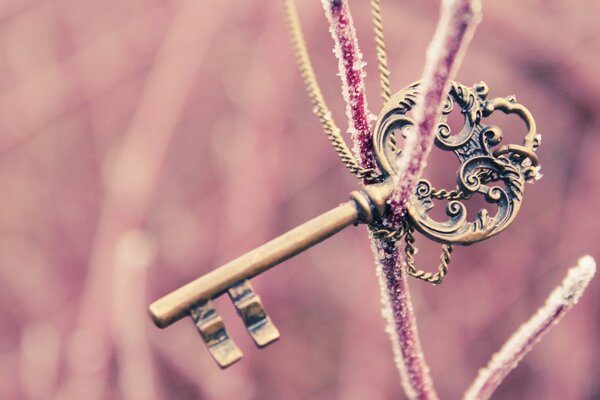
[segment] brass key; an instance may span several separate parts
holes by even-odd
[[[355,191],[350,194],[351,200],[297,227],[257,248],[164,296],[150,305],[149,310],[154,323],[160,328],[164,328],[186,316],[191,315],[202,337],[216,361],[222,367],[227,367],[241,358],[241,352],[227,334],[221,320],[212,307],[211,300],[228,291],[245,323],[247,328],[259,347],[265,346],[278,338],[279,334],[266,314],[258,298],[247,280],[267,270],[317,244],[349,226],[361,223],[370,223],[381,218],[385,211],[386,201],[394,187],[387,181],[379,184],[370,185],[359,191]],[[240,285],[246,286],[240,289]]]
[[[224,293],[235,284],[251,278],[267,270],[317,244],[349,226],[361,223],[369,223],[379,218],[385,212],[386,200],[392,190],[392,185],[385,183],[370,185],[359,191],[352,192],[350,196],[351,200],[299,226],[230,262],[187,284],[152,303],[148,309],[157,327],[164,328],[186,316],[194,305],[214,299]]]
[[[489,238],[505,230],[515,218],[521,205],[525,183],[537,179],[539,161],[535,152],[541,140],[530,112],[513,97],[488,99],[488,87],[482,83],[469,87],[453,81],[436,135],[436,145],[440,150],[454,152],[460,163],[457,173],[457,186],[455,190],[435,189],[428,180],[421,179],[417,184],[407,211],[409,230],[415,229],[428,238],[445,246],[466,245]],[[386,211],[386,203],[398,178],[397,163],[398,151],[394,132],[415,124],[406,114],[411,109],[420,87],[416,82],[395,94],[382,109],[373,132],[373,148],[382,183],[370,184],[359,191],[351,192],[349,201],[313,219],[254,250],[218,268],[150,304],[150,313],[157,327],[164,328],[186,316],[191,316],[210,353],[221,367],[227,367],[242,357],[241,351],[229,337],[222,320],[212,305],[213,299],[227,292],[255,343],[261,348],[279,338],[279,333],[267,315],[258,296],[253,290],[248,280],[311,247],[349,226],[364,223],[378,228]],[[484,119],[497,110],[518,116],[526,124],[527,132],[522,145],[511,144],[498,147],[503,137],[499,127],[484,124]],[[489,203],[498,207],[494,216],[482,209],[469,221],[463,201],[475,195],[481,195]],[[460,106],[464,121],[461,131],[452,135],[446,122],[454,104]],[[435,200],[447,200],[446,213],[449,219],[438,221],[430,215]],[[412,266],[408,273],[436,285],[447,271],[435,275],[417,270]],[[411,232],[395,226],[389,235],[407,235]]]
[[[363,190],[351,192],[351,200],[301,225],[224,265],[174,291],[151,304],[149,308],[151,316],[158,327],[164,328],[186,316],[193,305],[218,297],[236,283],[249,279],[269,269],[317,244],[349,226],[361,223],[369,223],[380,218],[385,209],[385,203],[392,190],[392,185],[385,183],[366,186]]]

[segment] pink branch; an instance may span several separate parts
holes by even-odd
[[[445,0],[442,4],[442,13],[436,32],[428,49],[426,63],[422,78],[422,91],[415,108],[416,132],[408,137],[398,161],[398,171],[397,190],[393,193],[390,203],[393,214],[390,219],[392,226],[399,227],[415,187],[424,167],[434,139],[434,130],[440,117],[442,105],[448,91],[450,82],[459,66],[463,54],[472,36],[473,31],[480,19],[480,0]],[[393,249],[385,248],[385,244],[376,242],[374,246],[380,269],[380,280],[385,282],[387,291],[382,287],[383,312],[388,321],[388,330],[391,336],[397,365],[400,371],[405,392],[410,398],[433,399],[437,398],[424,356],[422,351],[407,283],[407,266],[396,243]]]
[[[437,399],[437,397],[421,345],[409,289],[407,277],[407,267],[398,241],[392,245],[376,239],[372,239],[372,246],[377,264],[377,274],[379,279],[382,303],[382,313],[387,322],[386,330],[390,336],[394,353],[394,361],[399,371],[403,388],[408,398],[431,399]]]
[[[435,135],[435,129],[439,120],[443,103],[449,90],[450,84],[456,73],[476,27],[480,20],[481,0],[443,0],[441,10],[441,15],[436,31],[428,49],[424,71],[421,80],[421,90],[414,109],[414,117],[416,126],[408,136],[401,155],[397,160],[398,174],[396,183],[397,187],[390,201],[393,212],[392,222],[398,227],[405,213],[416,183],[420,177],[426,164],[426,160],[432,147]]]
[[[354,143],[354,151],[360,163],[363,168],[376,168],[372,142],[372,133],[370,129],[370,123],[376,118],[368,110],[364,81],[365,75],[363,57],[358,45],[355,29],[348,5],[347,0],[321,0],[330,25],[330,31],[335,43],[335,53],[338,59],[338,66],[342,83],[342,91],[346,105],[346,112],[349,122],[348,130]]]
[[[560,286],[551,293],[544,306],[540,308],[532,318],[520,327],[517,331],[492,358],[485,369],[480,370],[478,376],[466,393],[464,399],[487,399],[502,382],[511,370],[515,368],[523,358],[541,339],[579,300],[596,271],[596,264],[592,256],[585,256],[578,260],[577,266],[571,268]]]
[[[442,4],[442,15],[427,54],[427,60],[422,79],[422,94],[415,109],[417,132],[409,137],[398,163],[400,173],[396,182],[397,188],[390,202],[394,214],[391,222],[396,226],[400,224],[417,181],[421,174],[434,139],[434,132],[450,82],[458,67],[464,51],[480,18],[480,0],[445,0]],[[372,244],[375,253],[382,294],[383,313],[387,321],[396,363],[400,373],[405,392],[411,398],[433,399],[437,398],[419,340],[416,322],[407,283],[406,263],[397,244],[392,245],[373,239]],[[367,109],[364,86],[364,65],[358,46],[352,20],[346,0],[322,0],[330,25],[330,30],[335,42],[335,52],[338,58],[351,134],[361,165],[370,169],[376,165],[372,148],[372,134],[369,130],[370,114]]]
[[[388,331],[391,339],[395,362],[399,371],[404,390],[409,397],[437,398],[423,355],[416,327],[416,323],[406,279],[406,267],[401,260],[400,252],[397,246],[386,249],[386,243],[372,238],[372,245],[376,257],[377,269],[382,294],[383,312],[388,324]],[[367,108],[363,80],[365,76],[364,67],[347,1],[322,1],[330,24],[330,28],[335,44],[335,51],[342,80],[342,86],[352,138],[362,166],[370,168],[376,165],[372,147],[372,134],[369,129],[370,114]]]

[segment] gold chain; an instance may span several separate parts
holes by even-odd
[[[445,189],[434,189],[434,187],[431,191],[431,197],[440,200],[460,200],[467,199],[471,197],[471,195],[462,191],[459,188],[449,191]]]
[[[415,240],[413,234],[414,228],[406,223],[405,232],[406,232],[404,237],[406,244],[405,250],[408,269],[408,274],[414,277],[436,285],[441,283],[443,279],[448,272],[448,267],[451,260],[451,254],[453,249],[451,245],[445,244],[442,245],[442,253],[440,257],[440,262],[437,273],[426,272],[426,271],[416,269],[414,255],[418,249],[414,246]]]
[[[294,0],[284,0],[285,8],[293,45],[300,71],[303,80],[309,97],[314,107],[314,111],[322,125],[326,134],[344,165],[355,175],[359,178],[371,181],[375,181],[379,179],[379,175],[376,170],[362,168],[351,152],[334,121],[331,116],[331,113],[324,99],[315,75],[300,25],[298,16]]]
[[[344,165],[358,178],[368,181],[376,181],[380,179],[380,175],[376,170],[362,168],[348,147],[332,117],[319,86],[306,45],[300,24],[294,0],[284,0],[285,9],[291,35],[292,42],[302,78],[309,97],[314,107],[314,112],[317,116],[326,134]],[[414,277],[435,284],[441,283],[448,270],[452,246],[444,244],[442,248],[441,262],[436,274],[416,269],[414,257],[416,250],[414,244],[415,240],[413,234],[414,229],[406,220],[405,225],[401,230],[393,231],[380,227],[371,226],[370,228],[374,237],[384,241],[395,242],[405,236],[408,273]],[[390,99],[391,94],[387,56],[385,45],[380,0],[370,0],[371,10],[373,19],[381,93],[384,103]],[[437,190],[433,189],[432,197],[439,199],[457,200],[469,198],[469,195],[457,189],[450,191],[443,189]]]
[[[387,103],[391,96],[390,81],[389,79],[390,73],[388,66],[387,56],[384,38],[383,26],[383,22],[381,14],[380,0],[371,0],[371,12],[373,19],[375,37],[376,47],[376,52],[378,63],[381,93],[384,103]]]

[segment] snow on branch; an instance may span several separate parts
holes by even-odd
[[[422,172],[434,138],[434,132],[450,82],[458,67],[464,51],[480,18],[480,0],[443,0],[442,5],[442,14],[434,37],[428,49],[427,59],[422,79],[422,94],[415,109],[417,128],[406,144],[399,162],[397,189],[390,203],[399,226],[415,185]],[[387,322],[396,364],[399,371],[405,392],[411,398],[433,399],[437,398],[421,346],[407,282],[407,267],[397,243],[391,244],[374,239],[372,245],[376,258],[382,294],[383,314]],[[364,83],[364,66],[347,0],[322,0],[335,44],[335,52],[342,81],[350,132],[357,157],[364,168],[374,168],[376,164],[372,146],[372,132],[368,129],[373,117],[368,111]]]
[[[477,377],[465,395],[465,400],[488,399],[494,391],[509,373],[540,340],[579,300],[596,272],[596,262],[590,255],[580,258],[577,265],[571,268],[560,286],[551,293],[544,306],[537,311],[530,320],[523,324],[492,358],[486,368],[481,369]]]
[[[442,14],[434,37],[427,53],[427,59],[422,79],[423,94],[418,101],[416,109],[417,132],[408,140],[399,160],[400,174],[396,183],[398,187],[391,202],[395,215],[401,220],[417,180],[421,173],[433,141],[433,133],[441,112],[441,106],[449,87],[449,83],[458,67],[464,51],[480,18],[480,0],[444,0],[442,4]],[[410,398],[437,399],[421,346],[407,282],[406,264],[398,244],[392,245],[373,239],[373,247],[377,263],[377,272],[381,283],[383,314],[387,321],[396,363],[406,393]],[[367,109],[364,82],[365,72],[347,0],[322,0],[335,44],[334,52],[337,56],[350,130],[357,156],[363,168],[374,168],[376,164],[372,147],[372,134],[369,128],[370,122],[373,118]]]
[[[434,141],[435,132],[441,113],[443,103],[449,90],[451,81],[454,77],[472,37],[475,29],[481,18],[481,0],[443,0],[441,8],[441,15],[433,38],[428,48],[424,70],[421,79],[421,89],[413,112],[416,125],[408,136],[397,163],[398,174],[396,183],[397,187],[390,201],[391,208],[394,214],[393,223],[398,225],[405,213],[416,183],[426,165],[426,160]]]
[[[370,125],[375,118],[368,110],[364,81],[366,75],[364,68],[366,64],[360,51],[352,18],[349,9],[347,0],[321,0],[329,23],[331,33],[335,43],[334,52],[338,60],[338,67],[342,83],[342,92],[346,105],[346,112],[349,122],[348,130],[354,144],[354,152],[362,167],[368,169],[375,168],[375,162]]]

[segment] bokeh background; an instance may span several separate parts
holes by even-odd
[[[227,298],[215,301],[232,336],[245,353],[243,360],[224,372],[215,365],[189,319],[161,332],[146,315],[147,304],[161,295],[343,201],[359,185],[341,165],[311,111],[288,40],[282,1],[104,0],[2,0],[0,10],[0,399],[391,399],[404,398],[383,322],[372,254],[365,227],[352,228],[252,281],[283,338],[261,352],[255,348]],[[458,76],[465,84],[487,81],[493,97],[513,94],[533,112],[544,140],[540,149],[544,178],[528,188],[520,216],[508,231],[490,241],[455,251],[450,274],[440,288],[410,281],[425,353],[441,398],[458,398],[489,358],[521,323],[537,309],[579,256],[588,253],[598,258],[600,147],[598,107],[600,103],[600,2],[510,0],[484,3],[484,17]],[[578,306],[560,323],[506,380],[494,397],[498,399],[592,399],[600,397],[600,294],[597,277]],[[394,90],[419,78],[438,14],[438,0],[382,1]],[[346,126],[332,43],[319,0],[299,2],[299,11],[320,83],[340,127]],[[377,114],[380,104],[368,0],[350,2],[369,72],[367,83],[371,110]],[[425,174],[450,184],[455,165],[434,155]],[[420,265],[431,269],[439,256],[439,248],[418,237]],[[500,117],[508,141],[519,141],[520,125]]]

